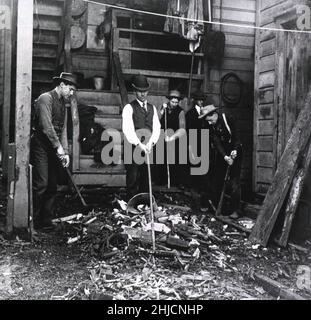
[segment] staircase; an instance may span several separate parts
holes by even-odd
[[[73,168],[73,175],[75,182],[79,185],[99,185],[111,187],[124,187],[126,184],[126,173],[124,164],[111,166],[95,163],[93,155],[84,155],[80,154],[79,159],[79,168]],[[98,109],[95,115],[95,122],[99,124],[104,128],[108,130],[110,129],[114,129],[120,132],[123,137],[121,131],[122,127],[121,106],[121,98],[119,92],[111,92],[87,90],[78,90],[77,94],[78,104],[82,104],[90,106],[94,106]],[[123,151],[123,143],[119,145],[115,145],[115,149],[122,155]]]
[[[52,77],[59,73],[58,66],[58,57],[63,45],[62,38],[63,40],[63,30],[65,11],[65,0],[34,0],[34,19],[33,42],[33,96],[34,98],[38,97],[41,93],[52,89],[53,82]]]

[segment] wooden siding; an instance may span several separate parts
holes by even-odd
[[[277,83],[281,80],[278,73],[277,67],[279,58],[276,53],[278,49],[277,32],[266,30],[256,31],[255,58],[255,87],[254,120],[254,141],[253,164],[253,188],[256,193],[266,193],[270,185],[280,157],[277,146],[278,142],[278,110],[279,92],[277,92]],[[256,24],[261,27],[274,28],[279,27],[275,21],[276,17],[299,4],[304,4],[306,1],[288,0],[257,0],[257,19]]]

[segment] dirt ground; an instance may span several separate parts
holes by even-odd
[[[116,254],[106,258],[98,257],[91,252],[83,241],[78,241],[72,244],[67,243],[70,236],[62,227],[51,233],[39,233],[36,242],[32,243],[22,240],[17,236],[9,240],[0,235],[0,300],[73,300],[77,299],[88,300],[102,299],[129,300],[155,299],[218,300],[275,300],[279,298],[270,294],[253,277],[254,272],[268,276],[285,285],[294,293],[299,294],[306,299],[311,299],[311,288],[298,289],[297,284],[297,270],[302,266],[310,266],[311,258],[311,243],[306,241],[307,253],[291,249],[282,250],[276,247],[262,248],[254,247],[249,243],[245,234],[214,220],[212,216],[207,216],[205,222],[218,236],[227,238],[222,245],[211,245],[201,250],[199,258],[185,267],[180,267],[180,262],[170,258],[156,259],[155,266],[151,264],[147,251],[136,244],[131,244],[126,251],[120,251]],[[76,198],[65,194],[60,194],[58,199],[57,216],[66,216],[70,214],[80,213],[87,214]],[[86,197],[89,203],[96,203],[93,212],[111,209],[114,194],[104,194]],[[0,198],[0,217],[5,215],[5,193],[2,186]]]

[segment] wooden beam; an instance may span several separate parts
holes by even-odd
[[[309,170],[311,161],[311,142],[310,140],[308,146],[307,151],[304,155],[302,168],[300,168],[296,174],[292,184],[288,199],[287,204],[285,211],[285,217],[281,236],[279,240],[278,239],[278,244],[282,247],[286,247],[287,245],[291,229],[294,217],[297,210],[301,194],[303,190],[305,180]]]
[[[128,95],[124,79],[121,65],[119,52],[113,52],[113,58],[115,69],[116,74],[119,85],[120,93],[121,94],[122,108],[127,104],[129,103]]]
[[[298,166],[301,154],[305,149],[311,134],[311,114],[310,110],[311,98],[311,87],[310,87],[304,107],[300,113],[287,145],[284,152],[277,170],[267,194],[258,218],[250,236],[250,240],[255,243],[259,243],[264,246],[266,246],[271,234],[280,211],[283,205]]]
[[[1,10],[4,11],[4,15],[1,16],[2,21],[1,23],[4,27],[5,48],[4,51],[4,88],[2,118],[2,139],[1,143],[2,157],[2,165],[4,182],[7,178],[8,174],[8,153],[10,121],[11,95],[11,78],[12,56],[12,7],[8,5],[3,5]]]
[[[77,99],[76,95],[75,95],[71,97],[71,107],[72,125],[73,131],[72,152],[72,171],[79,171],[80,169],[80,141],[79,143],[80,127],[79,116]]]
[[[294,292],[293,293],[290,289],[278,282],[269,278],[269,277],[255,273],[254,276],[255,280],[259,285],[263,287],[263,289],[273,296],[277,298],[280,298],[284,300],[307,300],[302,297]]]
[[[17,63],[16,68],[16,102],[15,125],[16,162],[16,177],[14,203],[14,213],[13,224],[15,228],[28,228],[28,195],[29,191],[28,180],[29,153],[30,145],[30,131],[31,109],[32,67],[33,39],[33,0],[25,0],[23,1],[18,1],[17,14],[17,48],[16,59]]]
[[[14,143],[8,145],[8,167],[7,188],[7,204],[6,225],[6,233],[10,235],[13,231],[13,227],[14,205],[15,183],[15,166],[16,148]]]
[[[72,8],[72,0],[66,0],[66,16],[65,23],[66,21],[65,30],[64,50],[65,56],[64,71],[67,72],[72,72],[72,65],[71,46],[71,28],[72,20],[71,16]]]

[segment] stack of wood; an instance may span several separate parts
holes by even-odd
[[[299,115],[279,164],[275,175],[272,184],[269,189],[261,209],[255,225],[250,236],[252,242],[266,246],[269,240],[276,223],[278,217],[284,213],[284,221],[281,236],[277,241],[280,246],[284,247],[287,245],[294,217],[297,210],[304,183],[309,170],[311,159],[311,111],[310,107],[311,103],[311,86],[305,102],[304,107]]]

